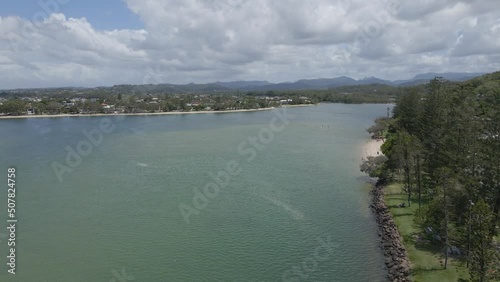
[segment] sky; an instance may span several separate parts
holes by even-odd
[[[357,79],[373,76],[387,80],[407,79],[421,73],[434,72],[491,72],[500,70],[500,1],[494,0],[279,0],[24,0],[0,2],[0,89],[75,86],[92,87],[122,84],[195,83],[242,80],[265,80],[271,82],[281,82],[315,78],[328,78],[347,76]]]

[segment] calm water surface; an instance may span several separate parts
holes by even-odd
[[[267,130],[276,113],[271,111],[244,113],[198,115],[110,117],[114,131],[103,134],[103,140],[69,172],[63,173],[60,182],[52,166],[54,162],[66,165],[67,146],[76,149],[80,141],[87,139],[81,131],[98,129],[103,117],[0,120],[0,145],[1,183],[6,183],[7,167],[17,167],[17,248],[17,275],[6,275],[6,191],[2,192],[0,204],[1,225],[0,236],[0,281],[139,281],[280,281],[284,278],[297,279],[289,281],[385,281],[385,271],[375,224],[369,209],[369,193],[358,167],[362,154],[362,145],[369,139],[365,130],[375,117],[386,115],[387,105],[356,105],[326,104],[318,106],[287,109],[294,117],[281,132],[276,132],[268,144],[259,144],[254,159],[249,160],[250,150],[249,138]],[[203,203],[206,207],[189,216],[189,225],[179,210],[180,203],[193,208],[193,197],[214,179],[210,175],[225,170],[228,163],[237,164],[241,170],[218,195]],[[331,242],[329,253],[323,245]]]

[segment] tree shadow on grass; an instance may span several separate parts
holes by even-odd
[[[443,247],[441,247],[438,245],[431,242],[425,241],[416,241],[415,240],[414,245],[417,250],[429,252],[439,256],[443,255],[442,252]]]
[[[408,206],[407,202],[403,200],[397,200],[399,201],[395,201],[387,203],[386,202],[387,207],[392,209],[394,211],[392,212],[397,212],[399,210],[411,209]],[[402,204],[406,204],[402,207],[400,205]]]
[[[442,267],[435,267],[427,268],[417,267],[413,269],[412,272],[413,275],[418,275],[430,272],[445,271],[447,271]]]
[[[418,233],[412,232],[414,233],[403,235],[402,237],[406,244],[407,243],[412,244],[412,245],[416,244],[415,235]]]
[[[410,213],[405,213],[397,214],[393,215],[394,218],[398,217],[409,216],[413,216],[413,213],[409,212]]]
[[[421,240],[415,241],[414,239],[414,245],[417,250],[426,251],[443,258],[444,260],[444,246],[441,245],[437,243],[429,241],[430,240]],[[450,256],[450,258],[457,262],[464,263],[465,263],[465,256],[462,257]],[[415,233],[414,235],[419,235],[421,236],[422,234]]]

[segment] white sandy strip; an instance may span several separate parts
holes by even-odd
[[[81,117],[104,116],[145,116],[168,115],[174,115],[197,114],[206,114],[231,113],[252,112],[272,110],[276,108],[271,108],[249,109],[234,110],[214,111],[203,111],[181,112],[171,112],[149,113],[130,113],[108,114],[70,114],[48,115],[33,115],[11,116],[0,116],[0,119],[9,119],[32,118],[49,118],[72,117]],[[306,104],[302,105],[283,105],[282,108],[293,107],[312,106],[315,104]]]
[[[378,140],[370,139],[371,140],[367,142],[364,147],[364,151],[363,158],[366,159],[370,156],[375,156],[382,155],[381,148],[383,142],[382,140]],[[377,153],[378,151],[378,155]]]
[[[213,111],[203,111],[181,112],[171,112],[149,113],[138,113],[116,114],[70,114],[48,115],[34,115],[12,116],[0,116],[0,119],[8,119],[29,118],[48,118],[71,117],[82,117],[105,116],[146,116],[169,115],[175,115],[198,114],[203,114],[226,113],[247,112],[251,112],[271,110],[273,108],[263,108],[261,109],[239,110]]]

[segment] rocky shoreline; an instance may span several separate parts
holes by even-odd
[[[411,265],[407,255],[407,253],[396,225],[390,212],[385,203],[384,197],[385,193],[384,192],[385,184],[379,181],[374,187],[372,191],[373,201],[370,206],[374,214],[379,227],[379,236],[381,240],[380,245],[385,258],[385,264],[388,270],[388,275],[389,281],[400,282],[407,281],[411,281]]]

